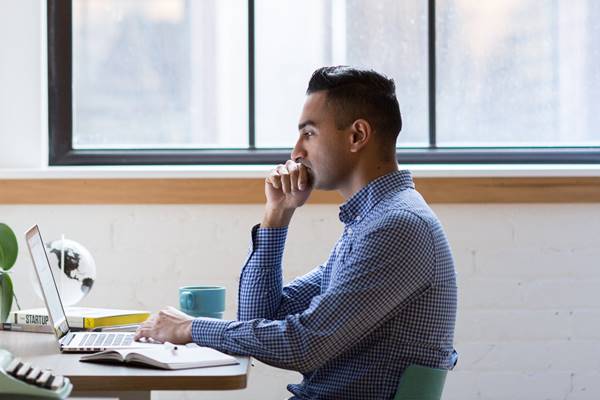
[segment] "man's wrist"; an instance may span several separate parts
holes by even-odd
[[[187,321],[187,322],[185,325],[184,335],[185,339],[185,343],[189,343],[193,341],[192,336],[192,326],[193,320],[191,319]]]
[[[295,211],[295,209],[279,209],[266,207],[264,215],[261,224],[260,228],[279,228],[288,226]]]

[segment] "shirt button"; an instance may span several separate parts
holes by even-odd
[[[361,216],[359,214],[355,219],[356,221],[360,221],[361,220]]]
[[[352,228],[348,228],[347,232],[348,232],[349,235],[351,235],[353,231],[352,232]]]

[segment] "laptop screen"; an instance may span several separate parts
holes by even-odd
[[[39,284],[45,300],[46,305],[53,328],[55,334],[60,340],[69,330],[61,300],[59,294],[51,268],[48,260],[46,251],[37,225],[29,230],[26,234],[27,243],[38,278]]]

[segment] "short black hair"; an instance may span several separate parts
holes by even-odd
[[[327,102],[333,107],[335,114],[336,129],[344,129],[358,119],[362,118],[368,121],[384,141],[390,140],[395,144],[398,135],[402,127],[402,122],[400,110],[395,91],[395,84],[393,80],[373,70],[363,70],[345,66],[328,66],[317,69],[311,76],[306,93],[308,95],[321,91],[327,91]]]

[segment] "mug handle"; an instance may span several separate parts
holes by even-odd
[[[187,291],[181,293],[182,299],[182,303],[183,307],[189,310],[193,309],[194,307],[194,297],[191,292]]]

